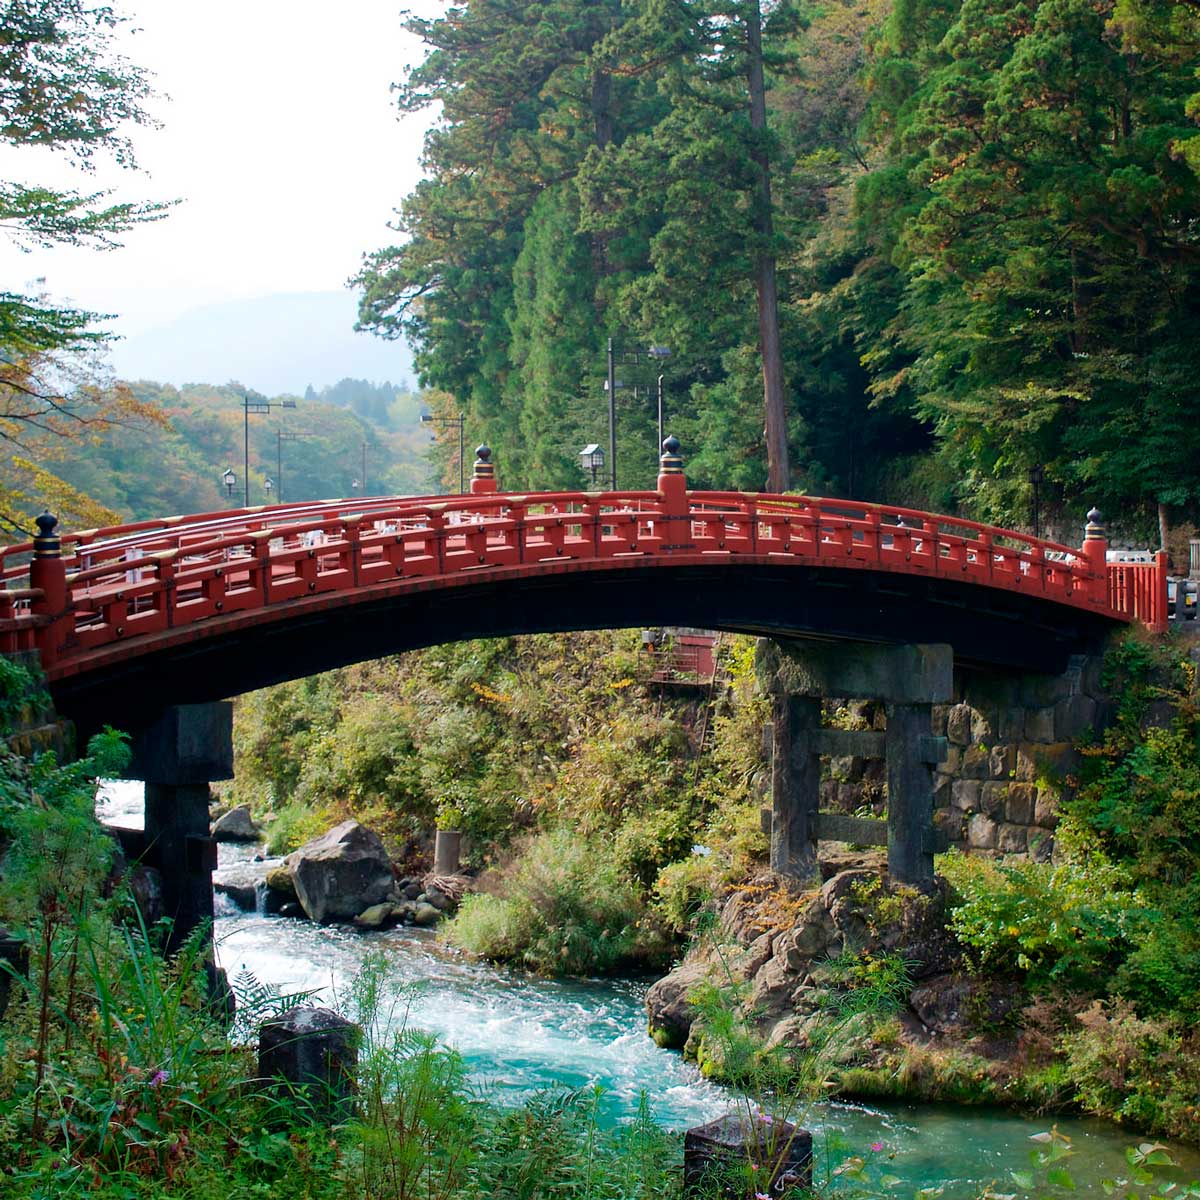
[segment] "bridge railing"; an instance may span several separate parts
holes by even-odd
[[[43,540],[0,552],[5,588],[0,591],[0,650],[39,648],[47,670],[115,643],[223,617],[365,589],[387,590],[408,580],[469,575],[480,570],[541,569],[555,561],[621,566],[652,558],[710,562],[728,557],[923,575],[1027,594],[1165,628],[1165,565],[1104,564],[1105,542],[1098,513],[1092,513],[1082,549],[1044,541],[1017,532],[911,509],[826,498],[717,491],[688,492],[680,470],[665,467],[657,491],[506,494],[486,489],[459,497],[389,497],[209,513]]]

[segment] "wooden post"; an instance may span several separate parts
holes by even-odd
[[[497,489],[494,464],[490,461],[492,450],[484,443],[477,448],[476,455],[470,487],[470,493],[475,495],[496,493]]]
[[[885,739],[888,792],[888,871],[892,881],[925,888],[931,885],[934,877],[932,845],[933,821],[933,770],[926,749],[931,739],[932,711],[930,704],[888,704]]]
[[[793,694],[776,694],[773,698],[772,813],[770,853],[771,868],[784,876],[808,879],[818,875],[816,818],[819,807],[820,764],[817,747],[821,718],[821,699]]]
[[[57,531],[58,519],[47,511],[35,519],[39,532],[33,540],[33,555],[30,566],[30,587],[42,593],[31,602],[32,612],[43,620],[35,634],[43,669],[50,668],[58,659],[72,624],[65,567],[61,555],[61,541]]]

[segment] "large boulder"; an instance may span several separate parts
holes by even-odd
[[[713,977],[713,966],[705,959],[689,957],[669,974],[652,985],[646,996],[649,1034],[659,1046],[670,1048],[681,1048],[685,1045],[698,1014],[689,1001],[689,995],[697,986]]]
[[[370,907],[387,899],[393,884],[393,874],[389,857],[379,837],[356,821],[348,820],[302,846],[287,857],[287,861],[299,901],[309,919],[321,923],[351,919]]]
[[[215,841],[257,841],[261,834],[253,821],[248,806],[242,805],[232,809],[216,820],[212,826],[211,835]]]

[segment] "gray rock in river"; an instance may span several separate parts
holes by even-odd
[[[230,810],[218,819],[212,826],[212,837],[217,841],[256,841],[260,836],[260,832],[252,820],[248,806],[242,805]]]
[[[393,885],[393,875],[389,857],[378,835],[352,820],[348,820],[302,846],[286,858],[299,901],[310,919],[321,923],[350,919],[386,899]]]
[[[389,901],[386,901],[372,906],[353,918],[353,924],[359,928],[370,929],[378,929],[396,923],[397,918],[396,905]]]
[[[412,923],[418,926],[429,927],[437,923],[441,915],[438,909],[426,902],[418,902],[412,917]]]

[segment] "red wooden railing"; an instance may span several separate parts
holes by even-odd
[[[492,569],[530,574],[562,562],[625,566],[658,560],[711,562],[722,558],[885,571],[959,580],[1166,628],[1165,556],[1156,564],[1105,564],[1105,535],[1094,513],[1082,550],[966,520],[889,506],[813,497],[723,492],[688,492],[677,458],[666,456],[657,492],[497,494],[486,461],[467,496],[333,501],[170,518],[56,537],[44,521],[44,538],[0,550],[0,652],[38,649],[50,680],[84,669],[100,648],[145,637],[255,610],[262,612],[318,595],[393,590],[407,581],[439,578],[450,586]]]

